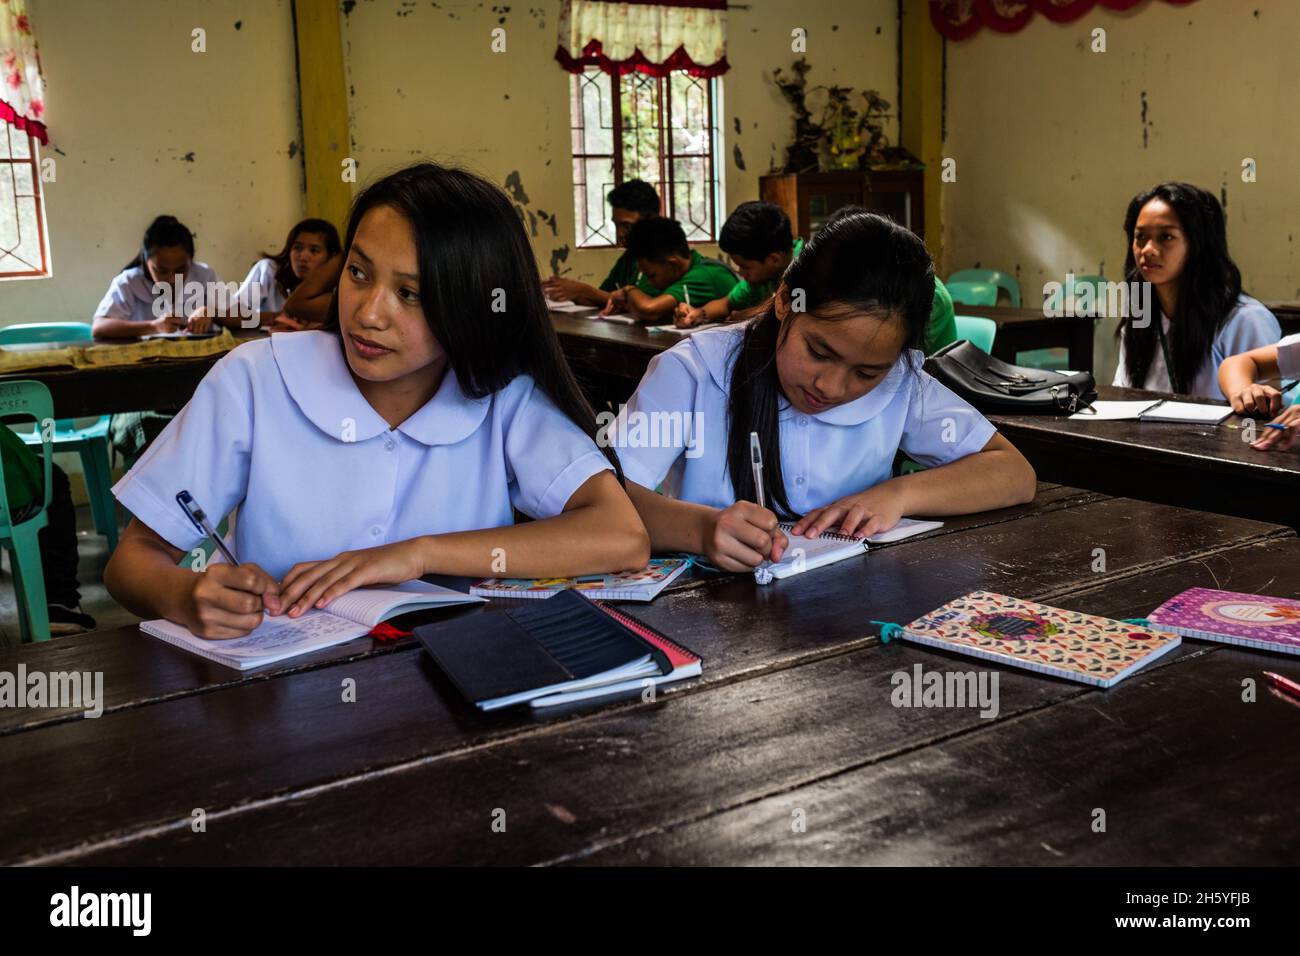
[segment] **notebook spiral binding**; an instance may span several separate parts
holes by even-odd
[[[620,622],[634,631],[645,630],[654,634],[657,639],[677,652],[688,657],[693,657],[697,656],[661,633],[655,629],[613,607],[604,601],[593,601],[593,603]]]
[[[827,531],[817,536],[821,539],[828,539],[855,543],[864,540],[862,537],[846,535]],[[794,525],[792,522],[783,522],[778,525],[784,531],[790,532]]]

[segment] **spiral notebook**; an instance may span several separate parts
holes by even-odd
[[[1300,601],[1239,592],[1224,591],[1197,587],[1186,590],[1171,598],[1148,615],[1149,622],[1186,637],[1296,655],[1300,655]]]
[[[1074,611],[1070,611],[988,591],[976,591],[957,599],[902,627],[902,639],[1107,689],[1178,646],[1182,638],[1171,632]]]
[[[507,598],[546,599],[567,590],[575,590],[594,600],[650,601],[689,566],[689,560],[678,558],[668,559],[652,559],[647,567],[639,571],[539,579],[488,579],[477,582],[469,591],[473,595],[490,598]]]
[[[772,579],[785,578],[831,564],[864,553],[868,550],[867,539],[826,532],[815,538],[793,534],[793,522],[782,522],[779,527],[787,536],[789,543],[779,562],[754,569],[755,578],[761,585]]]

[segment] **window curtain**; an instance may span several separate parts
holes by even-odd
[[[635,71],[660,78],[680,69],[695,77],[715,77],[728,71],[725,45],[727,5],[725,0],[563,0],[559,21],[559,34],[556,60],[570,73],[581,73],[587,66],[596,66],[609,75],[620,75]]]
[[[1118,11],[1130,9],[1145,0],[930,0],[931,21],[941,34],[951,40],[962,40],[986,26],[1001,33],[1013,33],[1021,31],[1037,12],[1057,23],[1071,22],[1087,14],[1097,6]],[[1186,5],[1194,0],[1162,0],[1173,5]]]
[[[0,120],[32,135],[43,145],[48,145],[48,134],[43,120],[44,112],[43,80],[41,75],[38,50],[27,9],[26,0],[0,0]]]

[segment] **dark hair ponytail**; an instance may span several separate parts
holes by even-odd
[[[595,415],[564,358],[545,303],[535,256],[517,212],[500,188],[469,171],[423,162],[395,171],[365,188],[352,203],[343,249],[349,250],[363,216],[372,208],[387,206],[405,217],[414,233],[423,313],[434,336],[445,352],[463,393],[478,399],[506,387],[520,373],[531,376],[539,390],[599,445],[622,483],[622,467],[612,446],[598,441]],[[325,325],[339,331],[339,295],[336,289]]]
[[[125,271],[138,267],[146,270],[148,257],[153,250],[166,247],[177,246],[184,248],[191,260],[194,256],[194,238],[192,232],[174,216],[168,215],[157,216],[146,230],[135,258],[126,264],[121,271]]]
[[[886,218],[855,207],[839,212],[809,240],[784,274],[778,295],[800,289],[804,300],[802,312],[810,313],[837,302],[885,321],[900,321],[906,331],[904,350],[921,348],[934,296],[934,267],[925,245],[910,231]],[[769,507],[783,519],[794,518],[782,476],[779,436],[779,399],[781,389],[775,359],[794,317],[793,312],[784,323],[777,319],[775,298],[746,329],[739,344],[730,382],[727,463],[736,498],[753,501],[755,492],[750,455],[749,433],[757,432],[763,452],[763,479]]]
[[[1240,271],[1228,254],[1225,215],[1217,197],[1196,185],[1180,182],[1164,182],[1136,195],[1127,206],[1124,227],[1128,247],[1125,262],[1125,278],[1130,288],[1143,280],[1132,248],[1137,219],[1143,207],[1153,199],[1161,199],[1175,211],[1187,242],[1187,254],[1178,280],[1177,321],[1171,321],[1168,340],[1172,367],[1168,369],[1173,392],[1186,393],[1211,351],[1213,340],[1231,313],[1242,290]],[[1157,322],[1161,321],[1152,298],[1152,309],[1143,328],[1136,325],[1131,302],[1115,333],[1124,343],[1126,375],[1133,387],[1143,388],[1158,346]]]
[[[326,220],[318,218],[308,218],[297,223],[290,231],[280,252],[275,254],[263,253],[258,257],[270,259],[277,265],[274,278],[281,291],[287,294],[293,291],[301,281],[293,271],[291,261],[292,248],[299,235],[305,232],[324,235],[327,259],[341,252],[341,244],[338,232],[334,225]]]

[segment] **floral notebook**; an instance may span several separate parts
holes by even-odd
[[[574,577],[531,579],[488,579],[477,582],[470,590],[470,594],[488,598],[549,598],[565,590],[581,591],[588,598],[595,600],[651,601],[665,587],[685,571],[690,562],[684,558],[657,558],[651,560],[648,566],[641,571],[586,575]]]
[[[903,627],[903,639],[1100,687],[1111,687],[1141,667],[1179,646],[1181,639],[1176,634],[1075,611],[1068,611],[988,591],[977,591],[957,599]]]
[[[1197,587],[1186,590],[1170,599],[1148,615],[1148,621],[1184,636],[1272,651],[1300,655],[1300,600],[1210,589]]]

